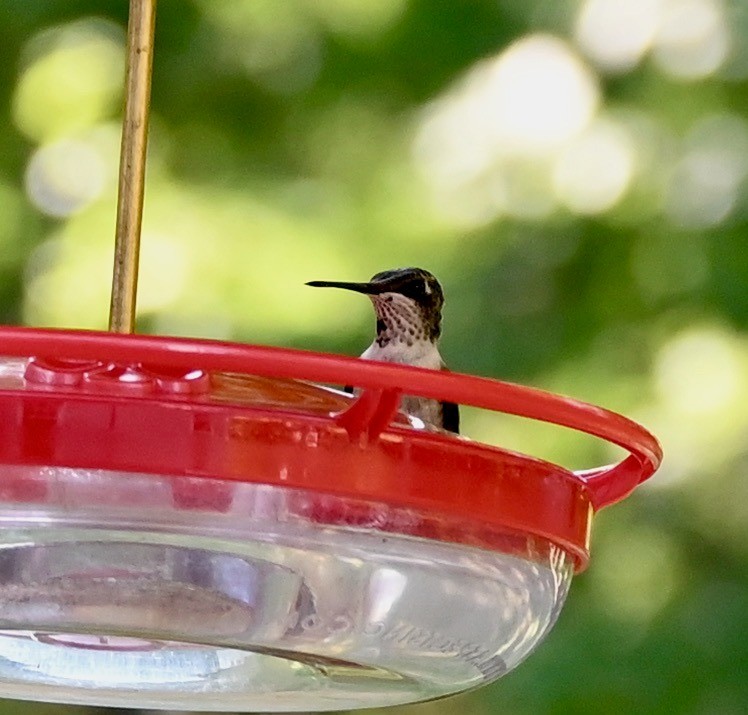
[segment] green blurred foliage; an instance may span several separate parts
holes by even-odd
[[[315,278],[361,280],[384,268],[421,264],[441,277],[447,296],[443,352],[453,369],[528,383],[589,400],[638,418],[662,438],[667,457],[660,474],[626,502],[596,517],[591,568],[576,580],[558,626],[535,655],[506,678],[473,694],[391,711],[411,715],[682,713],[695,715],[745,713],[748,705],[748,190],[748,10],[741,0],[290,0],[161,0],[159,12],[139,317],[141,331],[223,338],[356,354],[366,346],[373,327],[369,305],[349,294],[310,292],[302,283]],[[115,200],[126,2],[34,0],[0,5],[0,323],[102,328],[106,324]],[[595,466],[614,454],[602,445],[556,430],[467,410],[467,434],[577,467]],[[7,701],[0,712],[84,712],[75,707],[24,705]]]

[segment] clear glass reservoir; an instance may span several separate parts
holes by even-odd
[[[1,467],[0,474],[6,493],[0,511],[0,678],[5,696],[51,701],[199,710],[319,711],[402,703],[445,695],[491,681],[515,667],[549,631],[564,601],[574,566],[562,550],[535,538],[506,535],[506,553],[415,537],[425,519],[415,511],[278,487],[214,480],[61,468]]]

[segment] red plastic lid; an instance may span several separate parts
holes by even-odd
[[[210,341],[90,332],[0,328],[0,356],[31,358],[22,386],[0,381],[0,464],[39,465],[206,477],[308,489],[324,494],[390,504],[458,517],[466,523],[544,537],[572,554],[580,570],[587,565],[591,512],[621,500],[657,469],[661,460],[661,448],[653,436],[631,420],[592,405],[518,385],[478,377],[301,351]],[[401,392],[518,415],[575,429],[617,444],[630,452],[622,462],[581,472],[437,431],[414,429],[396,414]],[[356,399],[309,387],[294,380],[358,386],[364,390]]]

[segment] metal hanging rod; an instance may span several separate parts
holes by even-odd
[[[140,240],[143,206],[154,39],[156,0],[130,0],[127,49],[126,92],[120,161],[114,265],[109,322],[109,330],[118,333],[130,333],[134,332]]]

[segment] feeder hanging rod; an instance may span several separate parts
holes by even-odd
[[[126,93],[120,159],[116,232],[112,289],[108,330],[119,333],[130,333],[134,332],[140,238],[143,208],[145,171],[154,40],[156,0],[130,0],[127,48]]]

